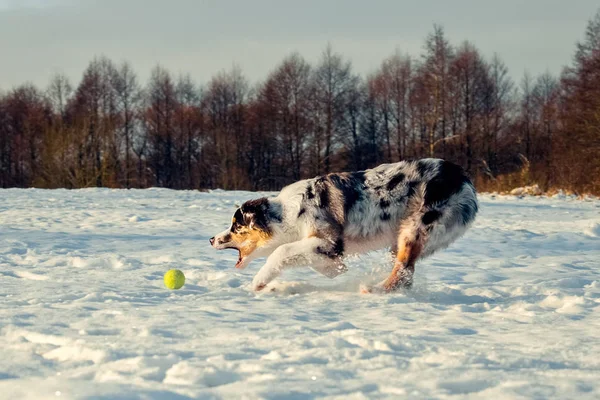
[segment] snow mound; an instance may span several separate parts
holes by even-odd
[[[600,223],[596,222],[591,222],[588,226],[584,231],[585,234],[592,237],[600,237]]]
[[[543,193],[540,187],[536,184],[534,184],[534,185],[516,188],[510,191],[510,195],[519,196],[523,196],[527,195],[534,196],[539,196],[543,194]]]

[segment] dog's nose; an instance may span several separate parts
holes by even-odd
[[[213,237],[209,239],[211,246],[214,245],[215,238]]]

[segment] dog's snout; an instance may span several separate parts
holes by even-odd
[[[215,239],[214,237],[213,237],[209,239],[211,246],[214,245]]]

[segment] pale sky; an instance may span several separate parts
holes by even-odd
[[[237,63],[252,82],[262,80],[289,52],[298,51],[311,63],[315,63],[328,42],[337,51],[352,61],[355,71],[364,75],[376,69],[382,60],[398,49],[415,57],[420,54],[425,38],[435,23],[442,25],[452,43],[456,45],[468,38],[488,57],[497,52],[508,66],[513,77],[519,79],[525,70],[535,75],[547,70],[556,74],[572,59],[576,41],[582,39],[587,22],[600,6],[597,0],[364,0],[303,0],[299,1],[273,0],[0,0],[0,88],[5,90],[27,81],[45,88],[52,74],[63,71],[76,85],[90,60],[96,55],[105,55],[117,62],[128,59],[144,83],[153,67],[158,63],[176,74],[189,73],[199,83],[206,83],[214,74]]]

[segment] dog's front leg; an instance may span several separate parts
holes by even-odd
[[[309,266],[321,267],[325,264],[331,264],[335,262],[324,250],[332,245],[329,241],[316,237],[311,237],[295,242],[283,245],[278,248],[268,257],[267,261],[254,278],[252,285],[253,290],[258,291],[262,290],[265,286],[278,276],[279,276],[284,269],[305,264]]]

